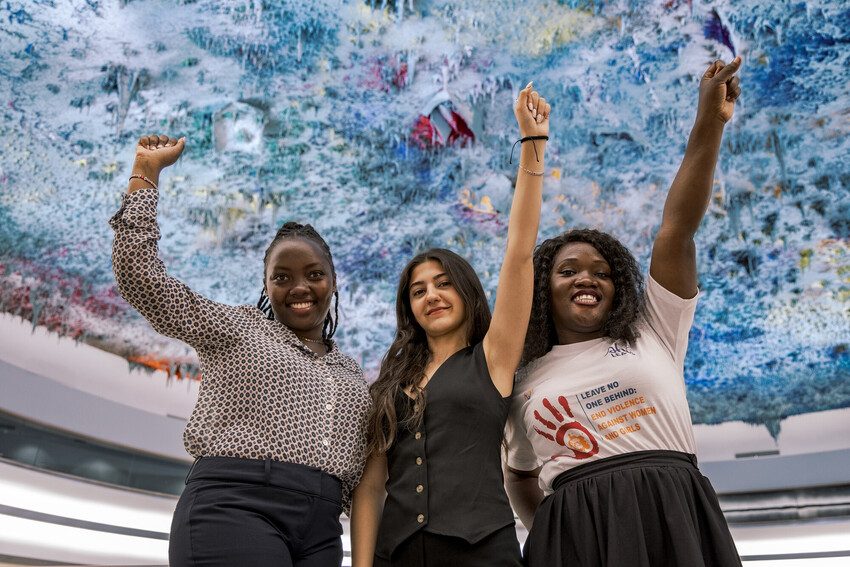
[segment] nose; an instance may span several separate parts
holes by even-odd
[[[309,294],[309,288],[307,280],[303,277],[299,277],[293,281],[293,285],[290,289],[289,294],[293,296],[303,296]]]
[[[439,296],[436,292],[436,288],[430,285],[426,287],[425,294],[425,299],[426,303],[431,304],[439,300]]]
[[[596,287],[597,285],[595,278],[593,278],[589,272],[585,271],[578,274],[575,283],[576,286],[585,287]]]

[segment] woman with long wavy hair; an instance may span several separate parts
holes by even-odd
[[[370,454],[363,478],[355,491],[352,522],[353,561],[355,566],[519,566],[521,561],[512,512],[504,488],[499,454],[516,369],[520,361],[532,297],[533,279],[532,254],[539,224],[544,157],[550,107],[529,85],[519,93],[515,111],[523,143],[514,198],[510,214],[507,243],[492,320],[483,287],[469,263],[451,251],[436,248],[415,256],[402,271],[396,299],[397,327],[395,338],[384,358],[378,379],[371,389],[374,406],[369,422]]]
[[[737,58],[726,66],[721,60],[710,65],[701,79],[697,115],[680,170],[671,185],[653,247],[647,285],[633,256],[616,238],[593,229],[572,230],[543,242],[534,253],[535,291],[522,368],[514,393],[507,437],[507,488],[520,519],[529,530],[524,559],[529,567],[683,566],[696,567],[741,565],[738,555],[710,482],[699,472],[684,379],[685,355],[698,297],[694,236],[707,209],[724,126],[731,119],[740,90],[736,74],[742,61]]]

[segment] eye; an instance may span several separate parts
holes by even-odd
[[[271,281],[280,283],[288,280],[288,276],[285,274],[276,274],[272,276]]]
[[[567,268],[560,270],[559,273],[564,276],[571,276],[576,274],[576,271],[572,269]]]
[[[448,280],[444,280],[442,281],[437,283],[437,287],[447,287],[451,286],[451,282]]]
[[[603,272],[599,272],[595,274],[598,277],[603,279],[611,277],[610,276],[610,274]]]
[[[423,294],[424,292],[425,291],[421,288],[417,288],[411,292],[411,296],[413,297],[417,297]]]
[[[319,279],[323,278],[326,274],[322,271],[318,271],[317,269],[317,271],[313,271],[308,274],[308,276],[312,279]]]

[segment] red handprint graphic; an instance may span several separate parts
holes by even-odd
[[[535,409],[534,418],[550,431],[544,431],[535,426],[534,430],[540,435],[568,449],[574,454],[570,455],[576,459],[583,459],[588,458],[598,453],[599,447],[595,437],[582,425],[576,421],[565,422],[565,417],[547,398],[543,398],[542,403],[555,419],[557,423],[547,420]],[[564,396],[558,396],[558,402],[569,418],[574,418],[567,400]]]

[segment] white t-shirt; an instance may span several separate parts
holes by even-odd
[[[552,493],[552,483],[559,474],[579,465],[615,455],[647,450],[670,450],[695,454],[695,446],[683,372],[689,332],[698,298],[681,299],[649,277],[647,287],[647,313],[639,328],[640,335],[633,346],[603,338],[567,345],[557,345],[548,353],[532,363],[521,372],[515,387],[506,433],[508,445],[507,465],[515,470],[530,471],[542,465],[539,477],[540,485],[546,495]]]

